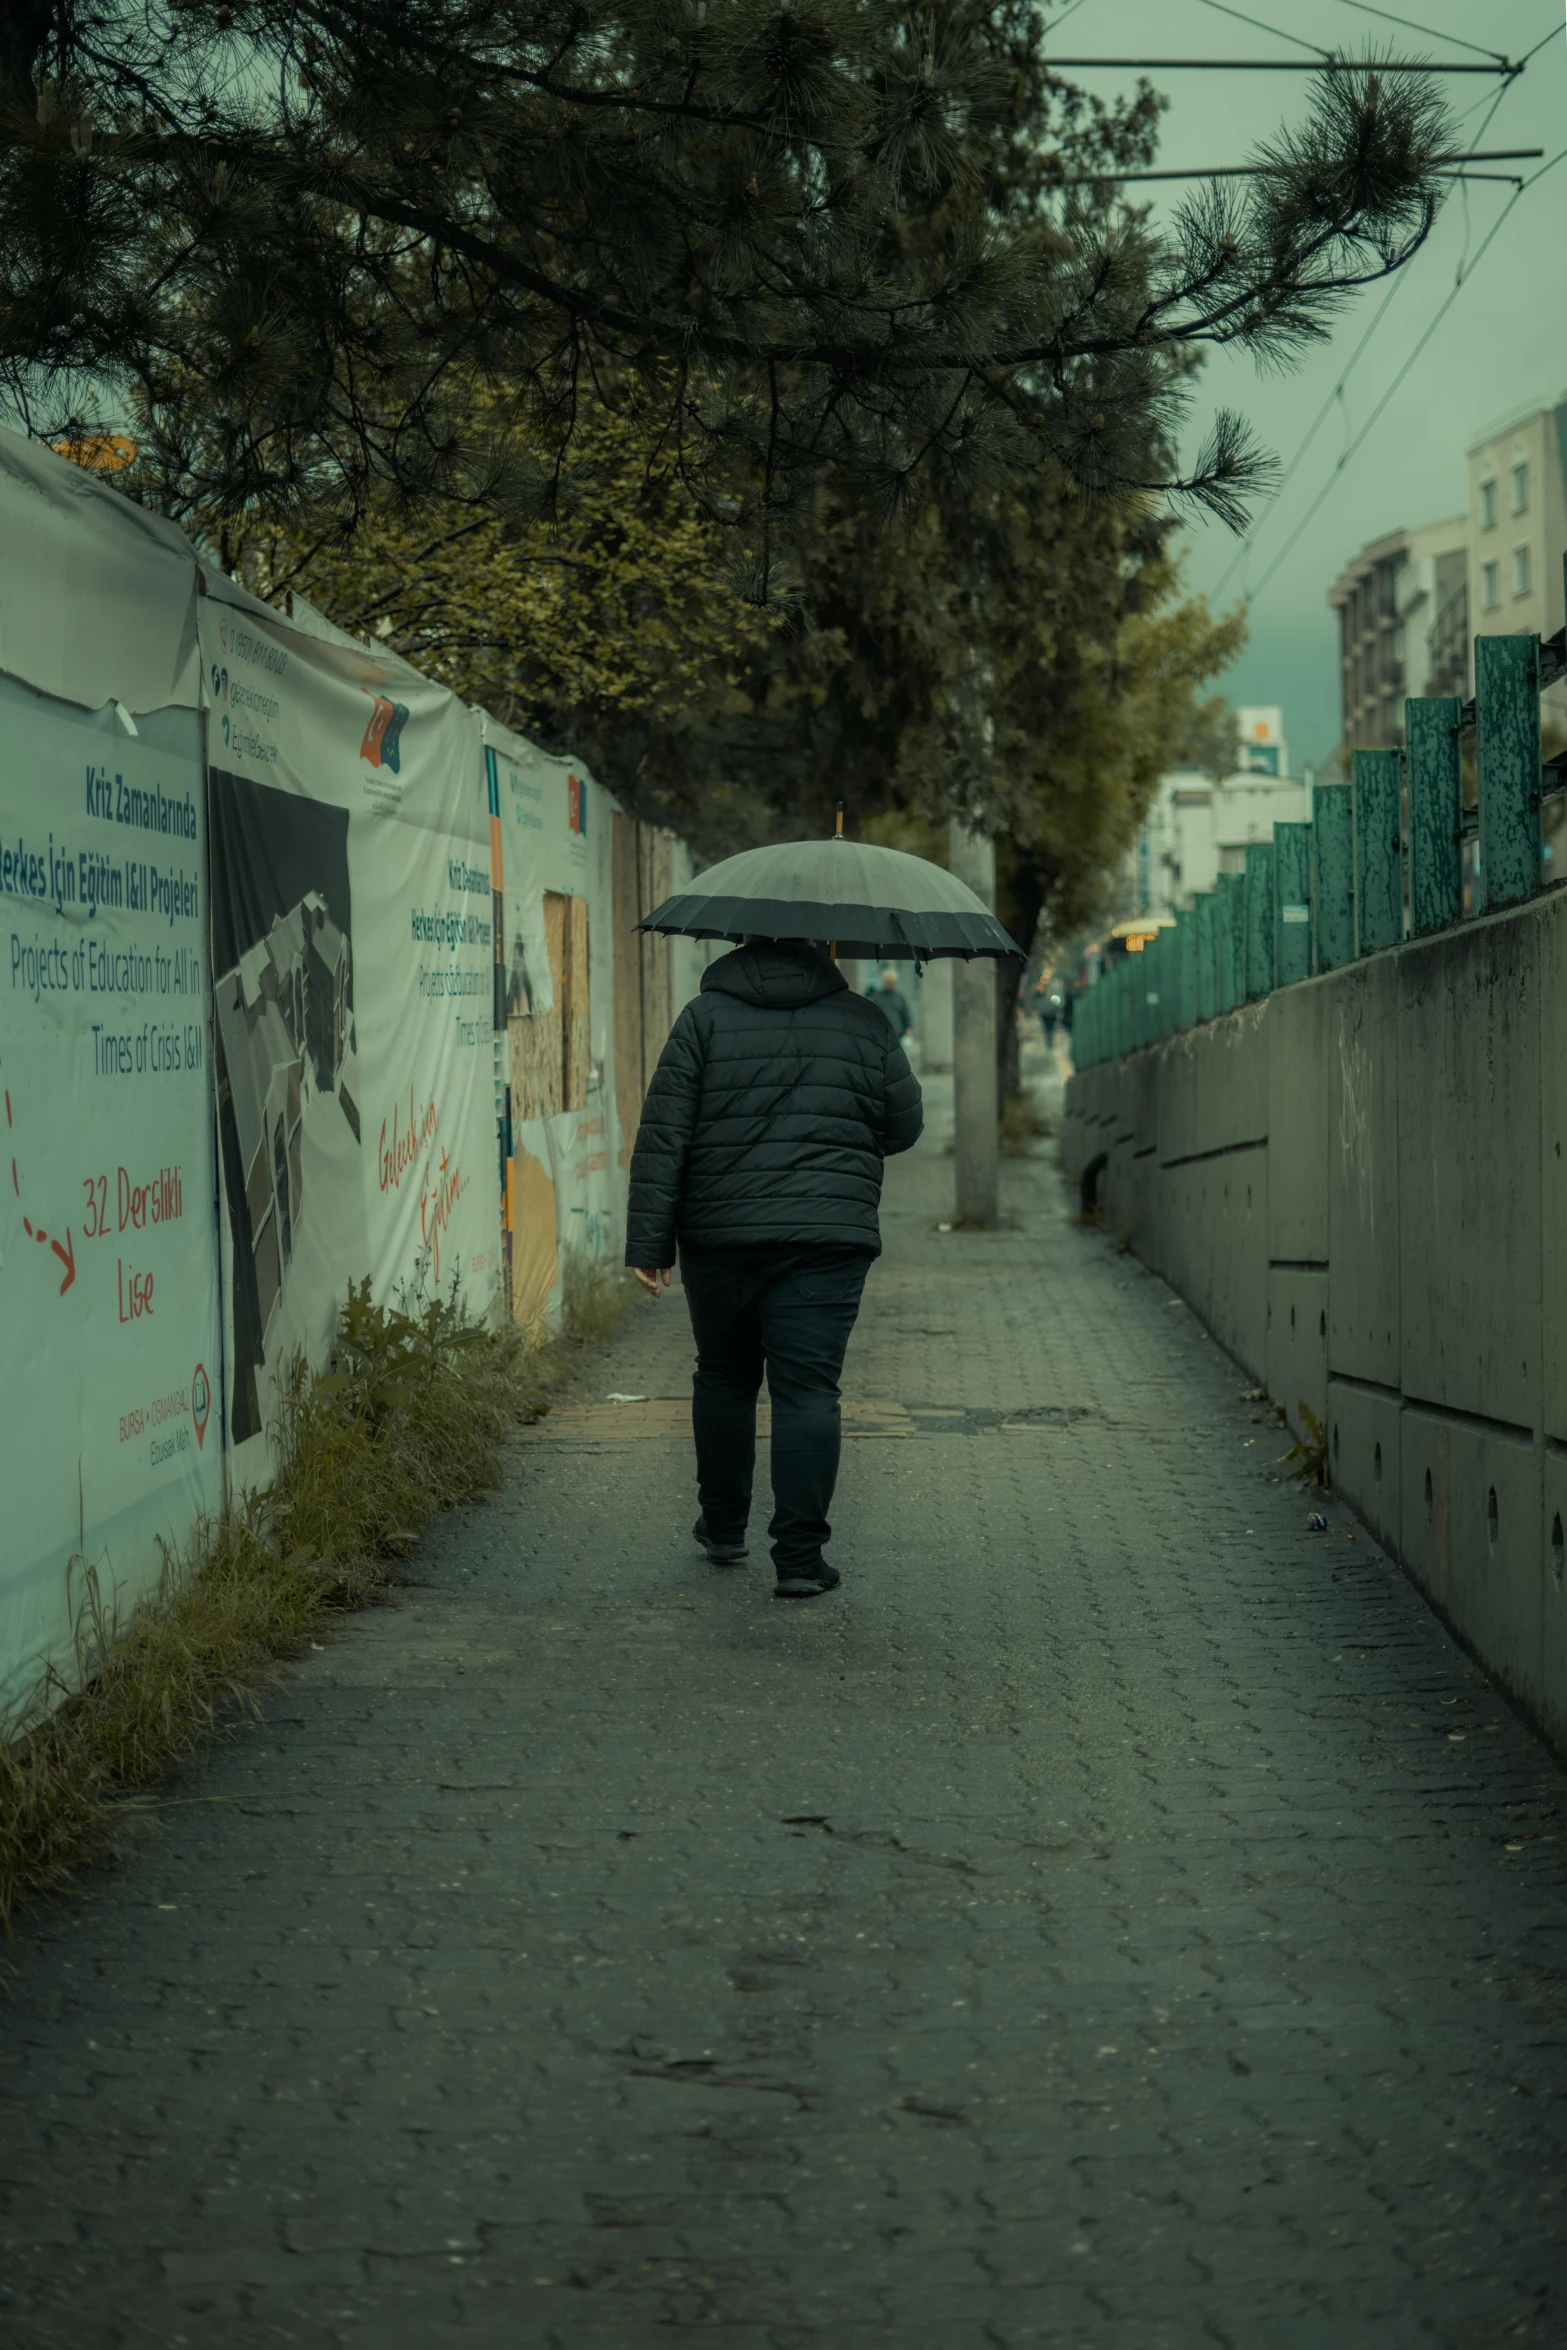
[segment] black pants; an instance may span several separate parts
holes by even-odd
[[[831,1532],[828,1517],[840,1456],[839,1376],[871,1259],[866,1251],[753,1248],[696,1251],[681,1245],[680,1267],[698,1351],[693,1386],[693,1422],[701,1512],[710,1536],[725,1543],[743,1538],[753,1495],[756,1401],[765,1368],[772,1405],[771,1474],[775,1507],[769,1530],[779,1578],[813,1569]]]

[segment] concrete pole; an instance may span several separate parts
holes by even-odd
[[[998,1213],[998,1167],[995,964],[988,958],[952,962],[954,1105],[955,1214],[960,1225],[995,1226]],[[954,820],[949,825],[949,869],[993,909],[995,898],[995,855],[993,841]]]
[[[953,1064],[953,1000],[952,977],[955,966],[951,960],[943,958],[926,964],[920,984],[918,1021],[920,1042],[920,1062],[922,1074],[950,1071]]]

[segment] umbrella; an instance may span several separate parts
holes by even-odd
[[[939,958],[1023,957],[1023,953],[972,889],[941,867],[902,851],[838,837],[776,844],[745,851],[711,867],[637,923],[640,930],[700,938],[807,937],[832,940],[840,953],[854,957],[927,960]]]

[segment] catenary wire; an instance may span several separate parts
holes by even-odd
[[[1114,165],[1100,172],[1067,175],[1055,184],[1066,186],[1129,182],[1173,181],[1264,176],[1290,169],[1283,162],[1239,165],[1142,170],[1127,170]],[[1473,163],[1539,159],[1545,153],[1541,147],[1528,149],[1467,152],[1435,161],[1430,168],[1450,177],[1512,177],[1467,172],[1461,167]]]
[[[1566,147],[1515,190],[1475,254],[1465,274],[1452,287],[1365,422],[1338,459],[1334,469],[1246,600],[1253,605],[1290,553],[1336,483],[1349,461],[1363,444],[1457,299],[1523,194],[1567,158]]]
[[[1340,0],[1340,3],[1357,11],[1404,27],[1438,40],[1449,41],[1460,47],[1501,62],[1507,62],[1501,53],[1467,41],[1454,34],[1439,32],[1434,28],[1369,4],[1369,0]]]
[[[1330,393],[1316,414],[1252,526],[1227,563],[1212,594],[1216,600],[1240,566],[1253,551],[1258,531],[1278,502],[1329,414],[1340,400],[1346,384],[1380,326],[1399,288],[1407,281],[1408,271],[1403,271],[1394,280]],[[1500,106],[1528,64],[1546,43],[1540,42],[1527,51],[1505,85],[1457,118],[1461,123],[1482,104],[1487,108],[1484,120],[1473,135],[1471,146],[1479,146]],[[1455,276],[1455,290],[1468,272],[1467,204],[1464,246]],[[1516,185],[1509,206],[1523,190]]]
[[[1227,0],[1200,0],[1201,5],[1304,49],[1321,59],[1328,59],[1332,53],[1315,44],[1242,12],[1227,4]]]

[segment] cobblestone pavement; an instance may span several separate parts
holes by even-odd
[[[730,2350],[1050,2344],[1097,2350],[1389,2350],[1566,2344],[1563,1783],[1553,1763],[1349,1518],[1314,1537],[1231,1365],[1158,1281],[1070,1222],[1047,1161],[1007,1168],[1012,1228],[992,1237],[937,1233],[951,1172],[934,1145],[891,1173],[887,1240],[845,1376],[850,1408],[831,1599],[778,1606],[764,1559],[723,1575],[689,1545],[688,1334],[678,1296],[641,1310],[583,1400],[524,1442],[496,1500],[437,1529],[400,1604],[351,1622],[267,1701],[264,1721],[185,1775],[139,1856],[24,1928],[4,2034],[2,2337],[14,2347],[361,2345],[373,2350],[705,2342]]]

